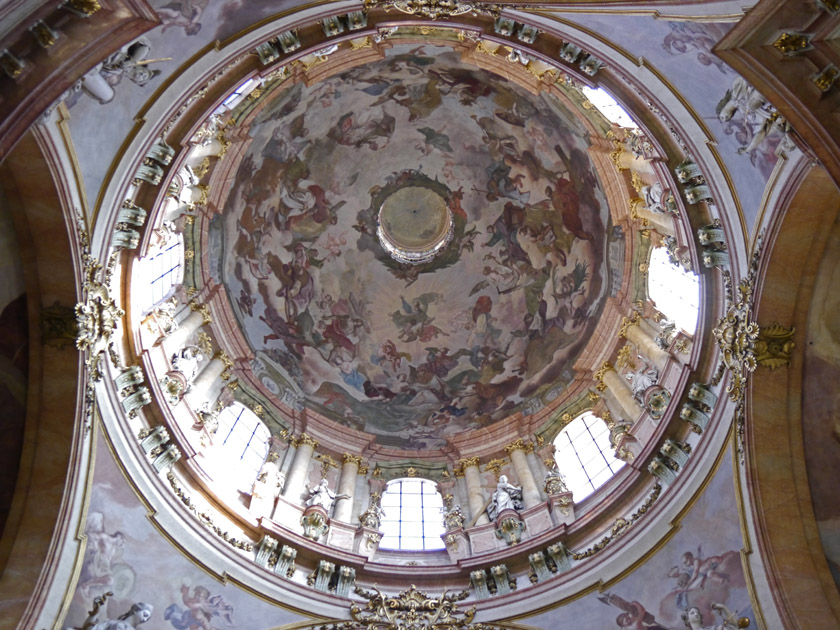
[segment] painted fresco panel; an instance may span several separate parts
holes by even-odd
[[[82,168],[88,198],[93,202],[97,197],[105,175],[128,130],[132,128],[135,115],[151,96],[175,70],[206,45],[217,40],[222,41],[235,36],[245,27],[301,3],[294,0],[154,0],[150,3],[162,21],[162,25],[143,35],[134,49],[129,46],[99,64],[70,92],[65,102],[71,110],[70,128]]]
[[[567,605],[539,615],[518,620],[526,625],[551,630],[558,628],[615,628],[641,630],[728,630],[737,626],[723,626],[723,618],[733,614],[732,623],[741,617],[750,618],[750,627],[756,627],[739,552],[743,548],[732,476],[733,466],[731,454],[726,452],[712,480],[680,523],[680,528],[664,546],[628,577],[604,590],[587,595]],[[723,604],[729,611],[723,616],[714,610],[714,604]],[[691,617],[692,626],[683,621],[682,614]]]
[[[115,619],[130,609],[135,602],[150,604],[154,609],[146,627],[161,630],[191,630],[260,629],[274,627],[301,620],[300,616],[257,598],[234,586],[224,584],[207,574],[166,540],[150,521],[148,513],[124,478],[113,457],[101,432],[97,429],[96,461],[85,530],[87,545],[79,578],[64,624],[67,628],[77,628],[83,625],[94,599],[107,591],[112,592],[102,613],[101,619]]]
[[[459,54],[447,47],[400,45],[389,50],[384,61],[353,69],[309,88],[297,83],[274,97],[250,125],[251,138],[222,213],[211,230],[223,232],[223,245],[211,252],[210,268],[220,270],[242,327],[257,357],[255,365],[266,388],[273,393],[291,389],[317,411],[344,424],[376,434],[384,444],[413,448],[435,448],[455,433],[486,426],[523,408],[526,401],[569,383],[572,363],[586,342],[606,297],[608,206],[588,154],[588,134],[552,95],[532,95],[497,75],[462,64]],[[452,237],[429,263],[401,263],[388,254],[388,242],[409,248],[435,238],[437,224],[427,219],[449,215]],[[383,245],[378,231],[400,234]]]
[[[768,108],[763,99],[730,68],[711,52],[712,48],[733,26],[729,23],[678,21],[656,19],[652,16],[592,15],[574,14],[570,19],[614,42],[635,57],[643,57],[646,65],[657,69],[689,103],[707,125],[717,142],[717,148],[733,180],[738,183],[737,194],[740,199],[748,228],[754,224],[766,183],[778,159],[776,153],[783,136],[773,121],[768,121]],[[762,139],[764,124],[770,132]]]

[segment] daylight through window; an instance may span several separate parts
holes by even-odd
[[[590,412],[586,412],[571,422],[560,432],[555,440],[555,456],[560,472],[564,475],[568,489],[573,492],[574,501],[578,502],[601,486],[623,466],[624,462],[615,458],[610,441],[610,433],[605,421]]]
[[[696,329],[699,309],[699,280],[698,276],[670,262],[668,251],[664,248],[655,248],[651,251],[648,275],[648,290],[650,298],[662,314],[687,333],[693,335]]]
[[[381,505],[385,514],[382,520],[383,537],[380,544],[380,549],[419,550],[437,550],[446,548],[441,537],[444,532],[442,513],[442,498],[434,482],[423,479],[401,479],[390,482],[382,498]]]

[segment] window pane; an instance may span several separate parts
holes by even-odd
[[[265,460],[268,450],[268,442],[270,438],[270,432],[254,414],[240,403],[234,403],[219,413],[219,428],[216,439],[218,447],[215,451],[217,459],[218,470],[238,489],[244,490],[249,489]]]
[[[387,509],[382,529],[385,534],[379,548],[410,550],[437,549],[443,548],[439,536],[443,533],[442,512],[442,499],[434,483],[428,480],[418,479],[403,479],[390,482],[382,498],[382,506]]]
[[[555,456],[559,469],[565,477],[567,486],[573,493],[575,501],[579,501],[593,492],[623,466],[624,462],[615,458],[609,440],[609,430],[604,421],[588,412],[573,420],[555,439],[556,452]]]
[[[651,251],[648,275],[648,290],[649,296],[656,306],[668,319],[673,320],[678,327],[690,334],[695,333],[699,309],[699,277],[670,261],[667,249],[660,247]]]

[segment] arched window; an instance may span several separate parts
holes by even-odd
[[[165,245],[155,252],[139,261],[140,271],[140,278],[137,284],[142,292],[142,303],[146,312],[166,298],[170,296],[173,287],[180,285],[183,280],[183,272],[184,250],[182,236],[178,234],[171,237]]]
[[[235,402],[219,412],[218,427],[214,440],[218,447],[218,469],[230,472],[229,481],[238,489],[247,489],[251,487],[268,453],[270,434],[268,429],[253,412],[240,403]]]
[[[587,98],[604,116],[609,121],[617,124],[625,128],[638,128],[638,126],[626,111],[611,95],[601,88],[591,88],[587,86],[583,86],[582,91]]]
[[[381,501],[381,505],[384,512],[381,525],[383,537],[380,543],[380,549],[417,550],[437,550],[446,548],[441,537],[444,532],[442,514],[443,502],[434,482],[423,479],[408,478],[390,481]]]
[[[592,493],[616,473],[625,463],[614,457],[610,441],[610,432],[604,420],[589,412],[585,412],[570,423],[559,433],[554,442],[555,448],[555,456],[560,472],[564,475],[567,487],[573,492],[573,498],[577,502]]]
[[[654,302],[658,310],[687,333],[693,335],[696,329],[699,309],[699,280],[698,276],[671,262],[667,249],[659,247],[651,250],[648,272],[648,291],[650,299]]]

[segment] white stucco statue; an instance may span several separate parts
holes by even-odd
[[[521,510],[525,507],[522,501],[522,492],[521,488],[510,484],[506,475],[501,475],[491,501],[487,508],[487,512],[490,519],[494,521],[500,512],[507,509]]]
[[[197,346],[193,345],[188,345],[177,352],[173,355],[171,361],[173,370],[181,373],[189,385],[193,382],[198,373],[198,368],[199,364],[204,358],[203,354]]]
[[[310,488],[307,484],[307,489],[309,493],[309,497],[305,502],[305,507],[316,506],[321,506],[330,514],[334,501],[341,498],[350,498],[350,495],[344,494],[337,495],[330,490],[326,479],[322,479],[314,488]]]
[[[131,630],[144,623],[149,620],[153,612],[153,606],[149,604],[138,602],[132,605],[128,611],[116,619],[100,619],[100,612],[104,604],[106,599],[112,593],[108,592],[103,596],[94,599],[94,605],[88,617],[80,628],[65,628],[65,630]]]

